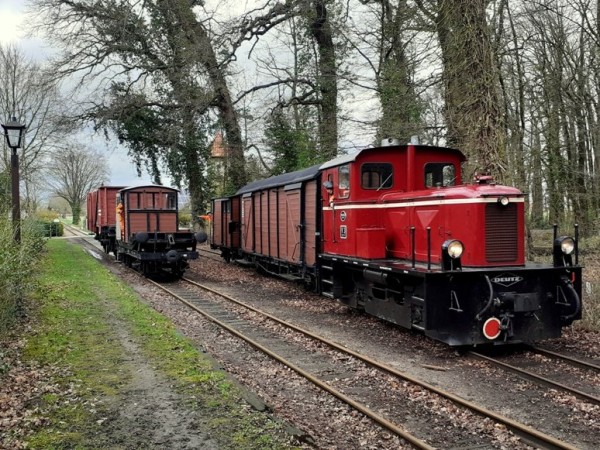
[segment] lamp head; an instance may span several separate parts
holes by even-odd
[[[4,130],[4,134],[6,138],[8,146],[15,151],[22,146],[23,140],[23,136],[26,126],[18,122],[14,116],[11,121],[1,125]]]

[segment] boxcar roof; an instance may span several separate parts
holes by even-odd
[[[241,188],[235,194],[239,195],[259,190],[287,185],[313,179],[317,176],[320,170],[320,165],[316,165],[308,168],[297,171],[279,175],[265,179],[252,182]]]
[[[354,161],[359,154],[366,149],[358,151],[354,153],[343,155],[328,161],[322,164],[319,168],[321,170],[349,163]]]
[[[122,189],[118,192],[123,192],[140,189],[147,188],[161,189],[166,190],[175,191],[179,192],[179,190],[178,189],[165,186],[161,185],[140,185],[138,186],[129,186]]]

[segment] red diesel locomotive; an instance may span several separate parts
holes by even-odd
[[[455,149],[410,144],[368,148],[307,169],[250,183],[231,197],[213,200],[212,247],[220,249],[224,257],[254,264],[262,270],[289,279],[303,281],[322,294],[406,328],[419,330],[428,336],[453,346],[531,342],[560,336],[562,327],[581,317],[581,268],[578,263],[576,238],[555,235],[552,266],[525,262],[524,194],[515,188],[497,185],[487,176],[478,177],[472,185],[462,185],[461,164],[466,157]]]

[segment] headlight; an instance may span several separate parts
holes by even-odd
[[[567,236],[561,236],[554,239],[553,248],[553,263],[555,267],[567,267],[573,265],[573,260],[572,255],[577,253],[577,243],[573,237]]]
[[[560,247],[563,254],[568,255],[569,255],[574,251],[575,247],[575,243],[573,238],[569,237],[564,237],[560,243]]]
[[[503,206],[507,206],[509,203],[509,198],[505,196],[503,196],[498,198],[498,203]]]
[[[449,256],[454,259],[460,258],[462,254],[464,249],[463,245],[460,241],[456,240],[453,240],[448,243],[446,250]]]

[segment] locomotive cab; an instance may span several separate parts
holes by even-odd
[[[436,227],[443,238],[445,225],[444,213],[435,204],[445,188],[462,183],[461,164],[465,159],[461,152],[451,149],[413,145],[367,149],[353,155],[344,156],[323,165],[323,248],[326,253],[351,256],[355,255],[370,259],[409,258],[411,250],[407,245],[416,214],[421,219],[417,221],[418,228]],[[422,246],[426,240],[418,232],[415,253],[426,259]],[[419,207],[419,213],[414,212],[412,206],[421,197],[425,205]],[[439,262],[439,253],[433,257]]]

